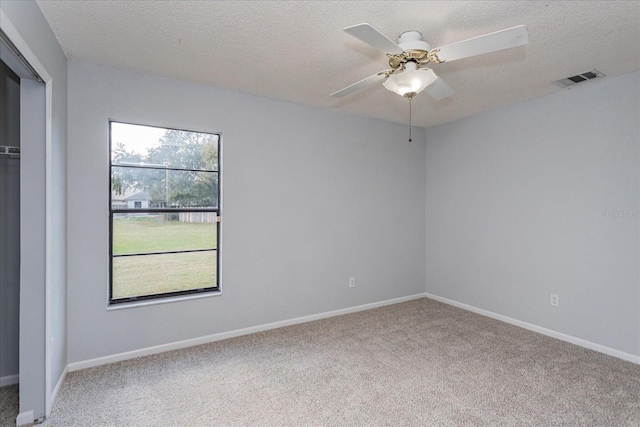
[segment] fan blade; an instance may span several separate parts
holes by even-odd
[[[430,96],[439,101],[453,94],[454,90],[441,78],[437,77],[435,81],[424,89]]]
[[[343,97],[373,84],[379,81],[384,80],[387,76],[385,73],[393,70],[384,70],[359,81],[331,94],[330,97]]]
[[[403,49],[385,36],[368,23],[364,23],[344,28],[344,31],[384,53],[399,54],[403,52]]]
[[[519,46],[526,45],[529,41],[527,26],[522,25],[510,28],[473,38],[440,47],[437,55],[440,60],[448,62],[469,57],[501,50]]]

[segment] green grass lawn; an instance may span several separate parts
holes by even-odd
[[[196,289],[214,286],[216,282],[217,251],[120,257],[113,258],[113,298],[115,299],[192,289]],[[164,216],[119,217],[113,220],[113,255],[125,254],[148,253],[201,249],[216,249],[216,223],[191,223],[164,220]]]
[[[164,216],[150,216],[115,218],[113,222],[113,255],[201,249],[216,249],[216,223],[192,223],[164,220]]]

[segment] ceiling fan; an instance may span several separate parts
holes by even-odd
[[[419,31],[406,31],[399,35],[396,44],[368,23],[363,23],[344,28],[345,32],[379,50],[387,54],[390,68],[379,72],[331,94],[332,97],[343,97],[383,80],[383,86],[387,89],[411,100],[416,95],[424,90],[437,101],[454,94],[453,89],[437,75],[428,65],[442,63],[524,45],[529,42],[527,26],[521,25],[432,49]]]

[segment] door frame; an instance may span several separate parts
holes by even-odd
[[[43,410],[45,417],[50,414],[52,403],[52,356],[51,327],[52,251],[52,183],[53,179],[52,168],[52,110],[53,78],[3,11],[0,9],[0,28],[25,60],[42,79],[45,86],[45,116],[44,131],[45,139],[44,143],[45,151],[45,182],[43,183],[45,196],[45,264],[44,268],[45,278],[44,337],[45,349],[43,362],[45,375],[44,388],[44,408],[30,408],[31,416]],[[29,414],[21,411],[18,418],[22,417],[22,421],[28,421]],[[29,308],[21,305],[20,312],[27,312]],[[20,367],[21,371],[30,367]]]

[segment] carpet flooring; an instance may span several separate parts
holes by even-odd
[[[69,373],[45,426],[455,426],[640,426],[640,366],[425,298],[390,306],[317,321]]]
[[[6,427],[15,426],[15,421],[19,411],[19,406],[18,399],[19,395],[18,384],[2,387],[0,387],[0,427]]]

